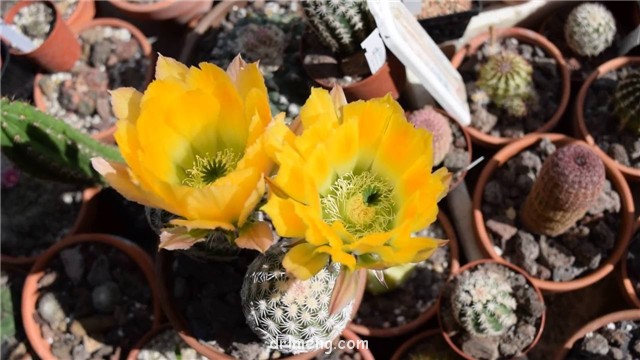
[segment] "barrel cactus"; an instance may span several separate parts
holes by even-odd
[[[117,148],[100,143],[89,136],[73,128],[61,120],[39,111],[29,104],[4,99],[0,100],[0,119],[1,135],[0,142],[2,149],[2,153],[24,172],[42,179],[76,184],[89,185],[101,182],[101,177],[93,168],[91,164],[91,158],[99,156],[110,160],[121,161],[120,153]]]
[[[611,13],[604,5],[597,3],[584,3],[574,8],[570,13],[567,18],[564,29],[565,39],[568,46],[579,55],[591,57],[599,55],[601,53],[612,44],[616,31],[615,19]]]
[[[283,55],[288,44],[289,40],[288,36],[278,27],[272,24],[259,25],[254,23],[250,23],[245,26],[239,27],[237,31],[239,49],[247,60],[251,62],[260,61],[260,66],[272,72],[276,71],[282,66],[284,58]]]
[[[451,298],[451,305],[455,319],[467,332],[474,336],[498,336],[503,334],[512,326],[516,324],[517,320],[515,313],[517,303],[513,295],[513,290],[504,276],[499,273],[489,270],[480,269],[473,271],[463,272],[457,279]]]
[[[434,165],[439,165],[444,159],[448,152],[453,141],[453,135],[449,124],[449,120],[443,115],[438,112],[431,106],[426,106],[423,108],[413,112],[408,115],[408,121],[418,128],[429,130],[433,135],[434,161]]]
[[[264,254],[257,257],[249,267],[243,283],[241,294],[243,309],[248,325],[268,346],[285,352],[298,353],[314,350],[331,341],[339,335],[346,326],[350,318],[355,299],[351,299],[341,308],[331,312],[330,307],[332,293],[341,270],[340,264],[336,263],[329,264],[308,280],[300,280],[288,275],[281,262],[286,252],[279,246],[273,246]]]
[[[636,70],[627,74],[627,76],[619,81],[614,94],[615,111],[619,121],[620,121],[620,127],[640,135],[640,70]]]
[[[360,44],[376,27],[375,22],[369,12],[366,0],[348,0],[342,1],[320,0],[308,0],[301,2],[301,4],[309,26],[316,34],[323,45],[339,55],[345,57],[353,54],[361,50]]]
[[[503,108],[511,115],[517,117],[522,117],[526,115],[527,111],[527,102],[531,93],[533,68],[525,58],[513,52],[505,51],[492,56],[480,67],[478,79],[476,85],[487,93],[492,101],[499,107]]]
[[[574,143],[560,148],[546,159],[520,212],[521,220],[526,228],[537,233],[553,237],[562,234],[584,216],[601,194],[605,181],[605,168],[603,163],[596,153],[585,145]]]

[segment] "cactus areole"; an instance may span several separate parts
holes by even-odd
[[[620,80],[615,90],[614,97],[615,112],[620,124],[620,129],[627,130],[640,136],[640,68],[627,74],[627,76]]]

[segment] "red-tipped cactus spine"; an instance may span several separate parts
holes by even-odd
[[[520,213],[521,219],[526,228],[537,233],[553,237],[560,235],[581,219],[601,194],[605,180],[605,168],[600,158],[586,145],[575,143],[560,148],[546,159]]]

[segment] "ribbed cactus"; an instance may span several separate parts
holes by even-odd
[[[259,255],[248,268],[241,291],[244,314],[251,329],[269,346],[276,346],[280,351],[297,353],[311,351],[332,340],[340,334],[349,322],[354,300],[350,301],[331,315],[329,309],[333,290],[340,272],[340,265],[336,263],[328,265],[310,279],[302,281],[289,276],[282,265],[282,260],[285,254],[281,247],[273,246],[263,255]]]
[[[605,181],[605,168],[600,158],[588,146],[577,143],[564,146],[557,150],[546,159],[520,212],[521,220],[526,228],[537,233],[553,237],[562,234],[584,216],[601,194]]]
[[[91,165],[91,158],[99,156],[109,160],[122,161],[119,151],[116,147],[103,144],[74,129],[62,121],[39,111],[30,105],[20,102],[3,99],[0,101],[1,151],[23,171],[33,176],[48,180],[87,185],[98,183],[102,180],[99,175]]]
[[[477,269],[477,270],[464,272],[458,276],[451,298],[451,305],[455,319],[467,332],[474,336],[497,336],[503,334],[518,321],[515,312],[517,303],[513,295],[513,291],[506,278],[500,274],[489,270]]]
[[[430,106],[426,106],[423,108],[413,112],[408,116],[408,121],[414,125],[414,127],[429,130],[433,135],[434,165],[439,165],[443,160],[447,154],[453,141],[453,135],[449,124],[449,120]]]
[[[640,70],[636,70],[627,74],[627,76],[619,81],[614,94],[614,101],[616,114],[620,122],[620,126],[640,135]]]
[[[301,2],[307,21],[309,25],[317,35],[324,46],[330,49],[335,53],[342,56],[348,56],[355,53],[361,49],[360,44],[376,27],[375,22],[369,12],[366,0],[346,0],[342,1],[328,0],[308,0]]]
[[[527,112],[527,107],[526,102],[529,97],[531,92],[533,68],[522,56],[512,52],[504,51],[490,57],[481,67],[479,71],[479,77],[476,84],[480,88],[485,91],[496,105],[504,109],[512,116],[521,117],[525,116]]]
[[[564,29],[565,39],[568,46],[579,55],[586,56],[597,56],[612,44],[616,31],[615,19],[611,13],[604,5],[597,3],[584,3],[574,8],[570,13],[567,18]]]

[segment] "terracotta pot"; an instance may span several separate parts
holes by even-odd
[[[620,263],[619,283],[627,300],[632,307],[640,308],[640,299],[630,278],[628,272],[627,260],[628,256],[628,248],[624,254]],[[640,232],[640,217],[636,220],[636,225],[634,234]]]
[[[372,328],[361,324],[349,323],[348,328],[359,335],[379,337],[393,337],[408,333],[414,330],[424,324],[436,315],[438,308],[437,302],[422,313],[414,320],[398,327],[386,328]],[[438,221],[443,228],[449,239],[450,259],[450,270],[449,279],[459,270],[459,251],[456,237],[454,229],[448,218],[443,211],[439,211],[438,216]]]
[[[140,352],[148,342],[152,340],[155,336],[167,330],[172,328],[170,324],[167,323],[159,326],[152,329],[143,336],[130,351],[126,359],[129,360],[136,360]]]
[[[635,309],[633,310],[626,310],[612,313],[605,315],[590,322],[581,328],[576,332],[567,340],[559,351],[555,354],[554,359],[557,360],[561,360],[565,359],[575,343],[585,336],[587,334],[607,325],[607,324],[622,321],[640,321],[640,309]]]
[[[4,16],[4,21],[11,25],[15,16],[20,9],[35,2],[40,2],[45,4],[55,10],[55,19],[50,34],[41,45],[31,52],[25,53],[20,52],[12,48],[9,52],[18,59],[23,58],[30,60],[43,69],[50,72],[65,71],[70,70],[81,56],[81,49],[79,44],[69,27],[63,20],[61,15],[51,1],[41,0],[35,1],[25,0],[21,0],[8,10]]]
[[[347,328],[342,332],[341,337],[348,341],[350,341],[358,346],[363,340],[353,332]],[[368,348],[356,348],[361,357],[362,360],[375,360],[373,355]]]
[[[71,235],[89,232],[94,224],[98,208],[94,197],[100,190],[99,188],[93,187],[92,188],[88,188],[83,191],[83,200],[77,217],[73,225],[67,234],[67,235]],[[0,254],[0,261],[4,267],[4,265],[10,265],[26,269],[31,267],[41,255],[27,256],[13,256],[2,254]]]
[[[77,29],[83,26],[87,23],[94,19],[96,10],[94,0],[79,0],[76,8],[65,22],[68,24],[72,31],[77,31]]]
[[[536,285],[533,279],[523,270],[503,260],[481,259],[468,263],[460,268],[457,274],[459,274],[483,264],[497,264],[508,267],[511,270],[523,276],[535,291],[540,301],[544,304],[544,299],[540,290]],[[438,320],[441,333],[445,340],[454,351],[460,356],[465,359],[471,360],[475,360],[475,359],[464,353],[453,341],[447,333],[443,326],[442,317],[439,304],[444,300],[441,295],[440,299],[438,301]],[[545,325],[546,315],[546,311],[542,313],[536,335],[530,345],[522,351],[521,356],[525,355],[537,344],[541,337]],[[453,279],[452,277],[449,281]]]
[[[156,259],[157,284],[163,309],[166,316],[179,335],[186,343],[200,354],[210,359],[218,360],[232,360],[233,358],[226,354],[224,354],[211,346],[201,342],[191,334],[186,320],[175,304],[175,299],[173,295],[173,283],[171,273],[171,268],[173,256],[171,251],[164,250],[160,250]],[[364,290],[366,278],[366,273],[362,271],[360,279],[360,284],[357,296],[352,313],[355,314],[360,304]],[[295,355],[281,358],[284,360],[303,360],[310,359],[324,351],[320,349],[313,352]]]
[[[570,76],[568,68],[563,56],[557,48],[543,36],[533,31],[527,29],[514,27],[515,28],[497,29],[494,30],[494,35],[496,39],[512,37],[518,39],[519,41],[539,46],[549,55],[553,57],[557,64],[559,72],[562,78],[562,85],[561,98],[558,107],[552,117],[541,127],[532,133],[542,133],[547,132],[554,128],[561,118],[568,104],[570,95]],[[475,54],[485,42],[489,41],[490,35],[488,31],[472,39],[453,56],[451,63],[455,68],[459,68],[467,57]],[[498,148],[517,140],[517,138],[496,137],[482,132],[470,126],[467,129],[474,143],[491,148]]]
[[[417,334],[410,338],[406,341],[396,350],[390,360],[402,360],[406,356],[408,352],[416,346],[425,342],[429,342],[429,338],[437,337],[441,337],[441,331],[438,329],[432,329]]]
[[[151,45],[144,34],[141,31],[131,24],[122,20],[113,18],[99,18],[78,26],[75,34],[79,34],[89,29],[100,26],[106,26],[127,29],[138,42],[140,44],[143,55],[149,59],[149,66],[144,86],[145,87],[150,83],[154,75],[155,67],[153,66],[154,58]],[[34,79],[33,92],[34,102],[37,108],[46,113],[47,113],[47,104],[43,93],[39,85],[39,83],[42,78],[43,74],[37,74]],[[91,137],[99,141],[106,143],[114,143],[113,136],[117,127],[114,125],[91,136]]]
[[[616,244],[609,257],[601,264],[599,268],[583,276],[573,280],[564,282],[557,282],[533,278],[533,283],[543,291],[552,293],[576,290],[590,285],[601,279],[613,270],[627,246],[634,226],[634,204],[630,190],[621,173],[610,162],[602,157],[606,169],[607,177],[612,183],[614,189],[618,192],[621,202],[621,208],[619,216],[621,223]],[[473,196],[473,209],[474,231],[483,253],[494,260],[505,261],[494,251],[494,246],[487,232],[482,211],[483,192],[487,183],[491,178],[496,169],[504,164],[510,159],[522,151],[535,144],[545,137],[549,139],[558,146],[580,141],[561,134],[531,134],[505,147],[496,153],[486,165],[479,178]]]
[[[619,169],[629,180],[636,181],[640,181],[640,169],[638,169],[623,165],[613,159],[598,146],[586,126],[584,115],[584,104],[588,90],[592,83],[598,78],[611,71],[616,70],[625,66],[632,65],[640,66],[640,57],[619,57],[606,62],[598,67],[585,81],[580,89],[575,103],[574,122],[574,131],[580,138],[585,140],[590,145],[592,145],[598,154]]]
[[[51,351],[51,345],[42,336],[41,329],[34,317],[39,296],[38,282],[42,278],[49,263],[64,249],[71,246],[90,243],[98,243],[113,247],[123,252],[137,264],[147,280],[152,294],[153,310],[153,318],[152,328],[158,327],[162,319],[162,311],[155,282],[155,276],[152,261],[148,255],[136,245],[124,239],[105,234],[82,234],[69,236],[52,246],[37,259],[25,281],[22,297],[21,313],[26,335],[34,350],[41,359],[55,359]]]
[[[124,0],[108,0],[111,5],[119,11],[126,15],[139,20],[151,20],[155,21],[168,20],[173,20],[182,24],[188,23],[193,17],[201,13],[207,12],[212,6],[213,0],[182,1],[178,0],[164,0],[153,3],[143,3],[131,2]]]

